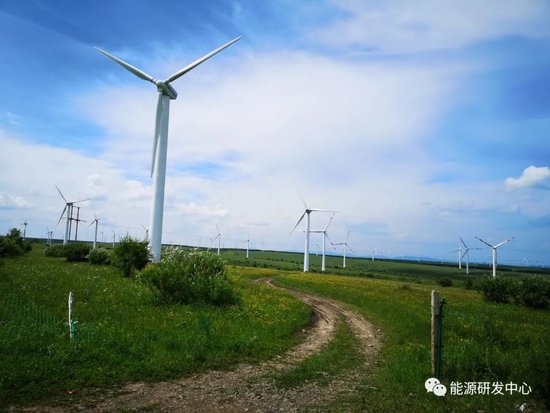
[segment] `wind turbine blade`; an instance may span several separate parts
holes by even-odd
[[[493,248],[493,246],[480,238],[476,236],[474,237],[477,238],[479,240],[483,243],[489,246],[489,247]]]
[[[162,121],[161,116],[162,118],[162,113],[164,109],[163,104],[163,96],[160,92],[158,98],[156,116],[155,127],[153,147],[152,155],[151,172],[151,176],[152,178],[155,167],[156,161],[156,156],[159,139],[160,122]]]
[[[216,223],[217,233],[218,231],[218,236],[221,235],[219,228],[219,227]]]
[[[332,210],[319,209],[313,208],[309,208],[309,211],[320,212],[326,212],[335,213],[338,211]]]
[[[467,246],[461,237],[459,237],[459,238],[461,242],[464,246],[467,250],[468,248]]]
[[[62,219],[64,214],[65,214],[65,212],[67,209],[67,205],[65,205],[65,208],[64,208],[60,217],[58,221],[57,226],[58,226]]]
[[[347,244],[345,244],[348,249],[352,252],[354,253],[354,252],[350,246],[346,243]]]
[[[346,243],[346,245],[349,237],[350,231],[348,230],[345,240],[344,244],[345,243]]]
[[[332,220],[335,214],[335,212],[333,212],[327,224],[324,229],[325,233]]]
[[[88,199],[77,200],[79,201],[73,201],[72,204],[78,203],[90,200],[90,198],[86,198]]]
[[[512,237],[512,238],[506,240],[494,246],[494,248],[497,248],[513,240],[516,237]]]
[[[220,52],[224,49],[228,47],[242,38],[242,35],[232,40],[212,51],[206,55],[195,61],[190,64],[172,75],[163,82],[169,83],[177,79],[216,54]]]
[[[300,224],[304,217],[307,213],[307,211],[305,211],[300,218],[293,229],[292,230],[289,235],[290,236],[298,226]]]
[[[141,79],[149,81],[155,84],[156,80],[153,77],[119,58],[99,48],[95,47],[98,51],[107,57],[111,59]]]
[[[63,200],[67,203],[67,200],[66,199],[61,192],[58,186],[56,184],[55,186],[56,188]]]

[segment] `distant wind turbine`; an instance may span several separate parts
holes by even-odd
[[[465,244],[464,240],[460,237],[459,238],[460,240],[465,249],[463,255],[462,253],[462,258],[466,257],[466,274],[469,274],[469,251],[472,250],[478,250],[481,248],[470,248]]]
[[[349,245],[348,242],[350,231],[348,231],[344,242],[340,243],[334,243],[331,245],[336,246],[342,245],[344,246],[343,253],[343,268],[346,268],[346,250],[349,249],[352,253],[353,251]]]
[[[335,212],[333,212],[327,224],[326,225],[323,230],[313,230],[309,232],[314,233],[319,233],[323,234],[322,247],[322,265],[321,270],[324,272],[326,269],[326,264],[325,266],[326,260],[326,241],[328,237],[327,230],[335,214]]]
[[[27,220],[25,220],[24,223],[21,224],[24,226],[23,233],[23,238],[25,241],[26,237],[26,228],[28,224]]]
[[[246,259],[249,259],[249,254],[250,240],[248,236],[247,240],[246,240],[242,242],[247,244],[246,249]]]
[[[66,213],[66,225],[63,243],[65,245],[70,238],[70,232],[71,232],[70,228],[73,212],[73,208],[74,204],[82,202],[89,200],[90,199],[86,199],[75,201],[68,201],[64,196],[58,186],[56,184],[56,188],[62,198],[65,202],[65,206],[59,219],[57,226],[60,223],[65,213]]]
[[[97,240],[97,236],[99,219],[98,219],[96,215],[95,218],[90,224],[88,228],[95,224],[95,231],[93,247],[94,249],[96,248]]]
[[[304,259],[304,272],[309,272],[309,258],[310,230],[310,216],[311,212],[334,212],[336,211],[329,210],[309,208],[305,204],[305,210],[293,229],[292,230],[289,235],[291,235],[306,216],[305,238]]]
[[[217,231],[217,235],[213,238],[211,240],[211,246],[212,248],[212,243],[217,240],[218,241],[217,254],[218,255],[220,255],[221,236],[221,234],[218,225],[216,225]]]
[[[476,236],[477,239],[491,248],[492,248],[492,260],[493,278],[496,278],[497,256],[497,249],[501,246],[513,240],[515,237],[510,238],[495,245],[492,245],[487,242]]]
[[[153,179],[153,194],[150,229],[151,229],[151,235],[150,244],[154,262],[159,260],[162,240],[162,230],[166,168],[167,146],[169,119],[169,110],[170,100],[177,99],[177,93],[170,83],[176,80],[208,59],[239,40],[243,36],[239,36],[214,50],[175,73],[163,81],[154,78],[148,74],[124,61],[98,48],[96,48],[100,53],[113,60],[136,76],[151,83],[155,84],[159,93],[157,106],[153,150],[151,175]]]

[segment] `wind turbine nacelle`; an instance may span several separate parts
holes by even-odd
[[[175,100],[177,97],[177,93],[173,87],[168,83],[166,83],[162,81],[156,81],[156,85],[158,89],[158,91],[165,95],[166,95],[171,98],[169,99]]]

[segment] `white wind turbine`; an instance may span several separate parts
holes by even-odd
[[[250,242],[249,235],[247,239],[248,240],[246,240],[242,242],[247,244],[246,249],[246,259],[249,259],[249,252]]]
[[[460,237],[459,238],[460,240],[465,249],[464,248],[464,253],[463,253],[461,258],[467,257],[466,258],[466,274],[469,274],[469,251],[472,250],[478,250],[481,248],[470,248],[465,244],[464,240]]]
[[[95,216],[94,220],[91,222],[88,228],[95,224],[94,239],[93,246],[94,250],[96,248],[97,240],[97,235],[99,219]]]
[[[214,50],[175,73],[163,81],[154,78],[148,74],[120,59],[98,48],[95,48],[102,54],[116,62],[136,76],[144,80],[149,81],[156,86],[159,94],[157,106],[154,139],[152,159],[151,175],[153,179],[153,195],[150,226],[151,232],[150,247],[154,262],[159,260],[162,240],[162,231],[166,166],[169,117],[169,110],[170,100],[177,99],[177,93],[170,83],[174,81],[224,49],[228,47],[240,39],[243,36],[240,36]]]
[[[217,240],[218,241],[217,254],[218,255],[220,255],[221,236],[221,234],[218,225],[216,225],[217,231],[217,235],[213,238],[211,240],[211,245],[212,247],[212,243]]]
[[[23,227],[24,225],[23,236],[24,241],[26,238],[26,230],[28,223],[26,219],[23,224],[22,222]]]
[[[328,239],[327,229],[331,222],[335,214],[335,212],[333,212],[328,222],[323,230],[311,230],[310,233],[319,233],[323,234],[322,247],[322,263],[321,270],[324,272],[326,268],[325,262],[326,243],[327,237]]]
[[[497,248],[509,242],[515,238],[515,237],[510,238],[495,245],[492,245],[487,242],[476,236],[475,238],[476,238],[491,248],[492,248],[492,265],[493,275],[494,279],[496,277],[497,257]]]
[[[343,268],[346,268],[346,250],[349,249],[352,253],[353,251],[349,245],[348,242],[350,231],[348,231],[344,242],[342,243],[334,243],[332,244],[333,246],[342,245],[344,246],[343,253]]]
[[[68,201],[64,196],[56,184],[56,188],[62,198],[65,202],[65,207],[62,212],[58,221],[58,226],[61,221],[66,211],[66,227],[63,242],[63,244],[66,244],[70,237],[71,227],[70,229],[73,212],[73,208],[74,204],[82,202],[89,200],[90,199],[86,199],[75,201]]]
[[[335,212],[335,211],[319,209],[308,208],[306,204],[304,212],[292,230],[289,235],[291,235],[305,217],[306,217],[305,239],[304,258],[304,272],[309,272],[309,248],[310,240],[309,236],[311,231],[310,230],[310,216],[311,212]]]

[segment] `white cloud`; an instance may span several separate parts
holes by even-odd
[[[535,187],[544,183],[550,181],[550,167],[538,167],[531,165],[524,170],[519,178],[514,178],[510,177],[506,178],[505,182],[507,189],[520,189],[524,188]]]
[[[0,192],[0,209],[15,208],[28,208],[32,207],[32,204],[23,198],[19,196],[13,196],[9,194],[4,192]]]
[[[382,51],[388,53],[407,53],[440,49],[459,48],[476,42],[499,38],[508,35],[521,35],[534,37],[549,36],[550,30],[547,20],[550,9],[549,3],[543,0],[528,0],[519,2],[514,0],[500,1],[497,6],[493,3],[473,0],[459,1],[424,0],[420,1],[396,0],[381,2],[350,0],[333,0],[334,4],[346,12],[342,17],[331,25],[316,31],[313,35],[324,43],[339,46],[358,46]]]

